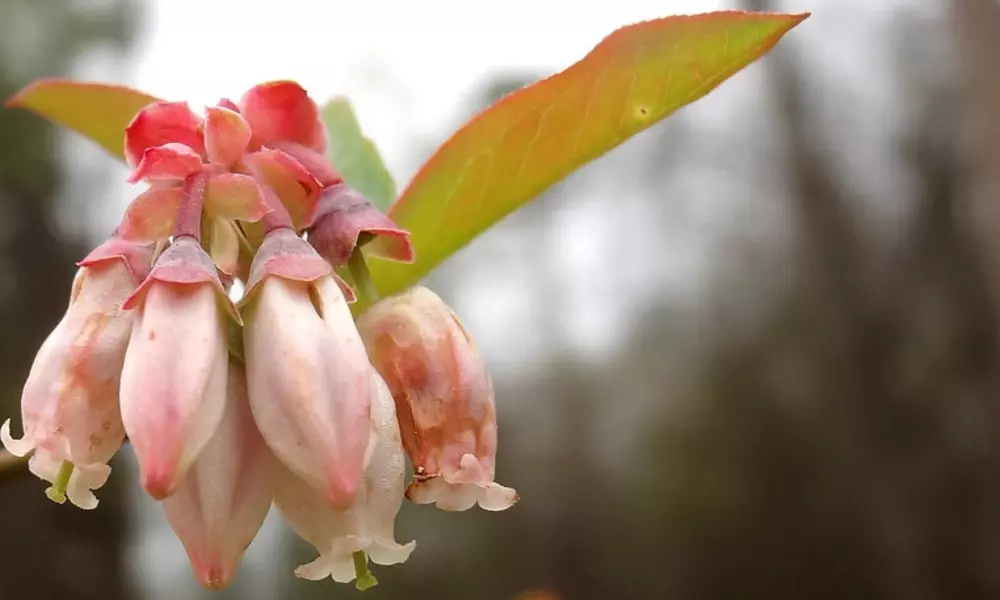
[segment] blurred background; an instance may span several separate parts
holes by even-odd
[[[995,0],[746,0],[734,2],[625,0],[591,4],[510,0],[504,3],[132,0],[0,0],[0,97],[41,76],[63,76],[130,84],[162,97],[207,105],[266,79],[295,78],[319,101],[346,93],[402,187],[432,150],[469,117],[504,94],[571,64],[614,28],[646,18],[726,8],[814,12],[774,52],[703,99],[574,175],[464,249],[432,276],[430,283],[463,317],[495,374],[500,422],[499,482],[518,489],[523,500],[509,512],[448,514],[404,504],[396,537],[419,542],[408,564],[375,571],[381,582],[366,598],[561,600],[622,598],[733,599],[971,599],[1000,597],[1000,70],[1000,4]],[[316,599],[357,597],[353,586],[295,581],[290,571],[312,553],[271,515],[231,590],[212,595],[194,586],[184,553],[157,506],[141,494],[127,451],[93,513],[53,505],[30,475],[0,475],[0,600]],[[92,144],[21,111],[0,111],[0,418],[13,415],[33,354],[64,309],[76,261],[111,230],[133,193],[122,167]]]

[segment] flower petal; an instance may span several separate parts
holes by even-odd
[[[205,125],[205,143],[208,160],[214,164],[229,167],[238,161],[246,150],[251,138],[250,126],[239,113],[229,109],[220,107],[208,107]]]
[[[309,225],[314,216],[321,187],[316,180],[299,162],[289,155],[279,150],[264,149],[244,157],[244,162],[251,172],[266,185],[272,188],[288,211],[297,230]]]
[[[218,291],[209,283],[179,284],[155,279],[155,267],[136,315],[122,371],[120,400],[122,420],[140,467],[142,485],[154,499],[168,498],[183,480],[188,470],[211,439],[223,416],[226,402],[228,347],[224,321],[218,311]]]
[[[435,503],[439,509],[455,511],[466,510],[477,503],[486,510],[504,510],[518,500],[515,491],[494,483],[497,427],[493,388],[483,360],[471,339],[454,314],[441,299],[427,288],[416,287],[401,295],[378,302],[359,317],[358,326],[373,365],[383,377],[395,398],[403,444],[414,466],[415,476],[406,493],[414,503]]]
[[[172,142],[163,145],[147,148],[144,152],[140,161],[128,178],[128,183],[135,183],[141,180],[154,181],[182,181],[188,176],[199,171],[204,167],[201,156],[187,145]]]
[[[274,149],[281,150],[296,160],[317,180],[322,187],[338,184],[344,181],[340,173],[326,158],[323,154],[312,149],[295,142],[279,141],[268,145]]]
[[[237,276],[240,270],[239,258],[240,250],[240,241],[234,223],[224,219],[206,216],[203,222],[203,242],[213,261],[222,273],[229,277]]]
[[[183,192],[182,187],[162,187],[156,186],[147,190],[135,198],[126,210],[119,228],[119,233],[122,238],[127,241],[146,243],[165,240],[172,234],[178,209],[182,200]]]
[[[273,231],[265,237],[254,258],[243,297],[240,301],[241,306],[248,304],[260,282],[267,276],[277,276],[285,279],[304,282],[313,282],[329,275],[333,277],[349,304],[356,300],[353,291],[333,270],[330,265],[306,242],[288,229]]]
[[[190,147],[200,154],[204,152],[204,147],[201,130],[201,119],[190,108],[186,102],[173,102],[159,101],[148,105],[135,116],[125,131],[125,154],[128,165],[135,167],[147,149],[173,142],[181,143]]]
[[[241,99],[239,103],[240,110],[252,128],[254,140],[259,144],[267,146],[278,141],[296,142],[321,153],[326,151],[326,129],[321,120],[318,107],[299,84],[291,81],[275,81],[254,86]]]
[[[219,301],[233,320],[237,323],[243,324],[239,314],[229,297],[220,279],[215,265],[211,258],[201,247],[199,243],[189,237],[182,237],[175,240],[160,257],[149,275],[124,302],[123,310],[131,310],[139,305],[148,289],[157,281],[182,286],[205,283],[215,288]]]
[[[236,219],[252,222],[258,221],[270,211],[259,184],[252,176],[234,173],[221,173],[211,177],[207,183],[204,204],[205,210],[211,215],[225,219]]]
[[[309,230],[309,241],[328,262],[336,268],[345,265],[358,243],[359,235],[363,232],[375,235],[377,239],[391,238],[398,243],[376,247],[384,252],[367,252],[383,258],[404,262],[413,262],[414,252],[409,233],[397,225],[361,194],[343,183],[325,188],[321,193],[312,226]],[[366,250],[376,248],[373,242]]]
[[[259,434],[248,409],[244,368],[230,361],[226,407],[221,423],[175,493],[164,501],[163,506],[168,520],[185,547],[194,573],[200,584],[209,589],[222,589],[230,583],[245,549],[257,534],[270,508],[274,487],[274,461]]]
[[[347,304],[331,278],[326,277],[310,283],[271,276],[261,281],[250,305],[244,335],[244,347],[251,409],[265,441],[278,459],[320,493],[333,508],[345,509],[352,505],[360,487],[368,445],[372,391],[371,368]]]

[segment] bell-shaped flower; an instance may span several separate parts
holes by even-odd
[[[242,305],[246,322],[244,330],[244,355],[246,360],[250,406],[264,439],[276,457],[335,508],[347,508],[352,504],[360,484],[367,449],[372,389],[369,363],[342,289],[330,267],[306,242],[287,229],[276,229],[266,237],[254,260]]]
[[[497,428],[493,388],[483,361],[475,345],[455,315],[439,297],[426,288],[418,287],[398,296],[382,300],[360,316],[358,325],[373,364],[385,380],[395,399],[404,447],[414,466],[415,476],[405,493],[408,499],[419,504],[435,503],[439,509],[454,511],[466,510],[477,503],[486,510],[505,510],[518,500],[515,490],[494,483]]]
[[[338,582],[346,583],[355,579],[358,560],[365,566],[368,557],[377,564],[386,566],[405,562],[415,547],[415,541],[401,545],[395,541],[394,524],[403,499],[405,461],[392,397],[382,379],[372,370],[374,393],[370,426],[371,444],[370,460],[364,474],[364,483],[352,507],[346,510],[333,510],[318,492],[289,471],[284,471],[276,488],[275,504],[292,529],[318,551],[319,556],[311,562],[298,567],[294,572],[300,578],[315,580],[331,577]]]
[[[246,548],[256,536],[270,508],[274,490],[274,468],[273,459],[262,440],[250,413],[247,397],[244,368],[238,363],[230,362],[224,415],[213,436],[172,495],[162,502],[166,516],[173,529],[184,545],[198,583],[209,589],[222,589],[230,583]]]
[[[135,310],[134,322],[122,372],[120,401],[123,424],[139,463],[142,485],[153,498],[162,499],[172,494],[200,453],[208,443],[223,417],[226,401],[228,357],[227,332],[222,307],[230,309],[232,318],[239,319],[228,299],[211,259],[194,239],[180,236],[160,257],[149,276],[126,303],[125,308]]]
[[[63,502],[67,495],[74,505],[87,509],[95,508],[99,502],[92,491],[101,487],[111,471],[107,464],[122,443],[125,435],[118,406],[120,376],[132,325],[132,315],[122,311],[123,304],[149,270],[153,248],[111,237],[82,261],[74,281],[69,306],[66,313],[44,342],[35,358],[23,389],[21,407],[24,435],[20,440],[12,438],[9,419],[0,428],[0,440],[11,455],[22,456],[35,451],[28,464],[31,472],[53,484],[47,493],[54,501]]]

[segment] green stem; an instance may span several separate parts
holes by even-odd
[[[352,253],[348,261],[348,267],[354,281],[359,304],[363,307],[370,305],[378,301],[379,294],[372,280],[362,251],[360,247],[356,247]]]
[[[63,461],[54,483],[46,490],[46,494],[50,500],[60,504],[66,502],[66,492],[74,467],[70,461]]]
[[[354,551],[352,557],[357,578],[356,583],[356,588],[362,592],[377,585],[378,581],[371,572],[368,565],[368,559],[366,553],[362,551]]]

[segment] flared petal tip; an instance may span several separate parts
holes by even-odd
[[[368,555],[372,562],[379,565],[388,566],[404,563],[410,556],[415,549],[416,545],[416,541],[411,541],[405,544],[400,544],[390,539],[376,541],[367,548]]]
[[[11,420],[7,419],[0,427],[0,443],[7,452],[16,457],[23,457],[33,450],[35,446],[34,442],[26,435],[19,439],[14,439],[10,432],[10,426]]]
[[[406,489],[406,498],[417,504],[435,504],[438,509],[451,512],[459,512],[468,510],[477,504],[483,509],[489,511],[502,511],[514,505],[520,499],[515,490],[493,482],[475,483],[450,483],[440,476],[413,480]]]

